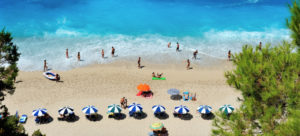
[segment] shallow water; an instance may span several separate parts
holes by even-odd
[[[158,53],[164,53],[175,54],[175,45],[178,41],[185,53],[198,49],[200,53],[206,54],[210,56],[223,59],[226,58],[227,51],[238,52],[243,44],[251,44],[256,45],[261,41],[264,43],[269,42],[273,44],[277,44],[283,40],[290,40],[288,31],[285,25],[285,19],[289,17],[289,13],[287,5],[289,0],[204,0],[95,0],[0,0],[0,27],[5,26],[7,30],[13,33],[14,41],[18,46],[22,55],[19,62],[19,66],[21,70],[29,71],[42,69],[44,59],[46,58],[51,68],[55,69],[64,70],[95,63],[104,63],[112,61],[116,58],[110,58],[109,53],[112,45],[116,48],[116,52],[119,58],[126,56],[150,56]],[[104,49],[108,59],[100,59],[100,49]],[[77,63],[76,56],[80,50],[83,61]],[[69,48],[70,59],[65,59],[65,49]],[[172,49],[166,49],[167,42],[172,42]]]

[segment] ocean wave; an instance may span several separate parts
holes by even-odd
[[[48,34],[43,37],[17,38],[14,41],[19,47],[21,55],[18,65],[22,71],[29,71],[42,70],[43,66],[43,59],[47,60],[50,68],[60,70],[66,70],[87,65],[107,63],[124,58],[141,56],[152,60],[158,63],[163,62],[159,56],[161,54],[170,56],[176,60],[180,60],[190,58],[192,55],[192,51],[198,49],[199,53],[209,55],[209,56],[221,59],[226,59],[227,51],[230,50],[234,53],[239,52],[244,44],[258,45],[260,41],[264,43],[268,42],[275,45],[285,40],[290,41],[289,31],[285,29],[271,30],[261,31],[263,32],[255,31],[218,31],[212,30],[205,32],[203,36],[199,37],[172,37],[152,34],[147,35],[133,36],[117,34],[101,36],[97,35],[87,35],[79,32],[63,29],[59,29],[53,34]],[[116,54],[119,57],[111,58],[110,56],[110,52],[113,45],[116,49]],[[183,52],[175,54],[176,42],[179,42]],[[84,61],[77,62],[77,52],[81,52],[81,57]],[[101,49],[104,49],[107,59],[101,59]],[[70,58],[66,60],[65,53],[67,47],[69,50]],[[167,45],[168,42],[172,42],[172,48],[168,50]]]

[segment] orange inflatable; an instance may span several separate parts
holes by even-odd
[[[150,91],[150,86],[146,84],[141,84],[137,86],[137,89],[144,92]]]

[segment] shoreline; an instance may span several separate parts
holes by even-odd
[[[185,70],[186,62],[171,64],[154,64],[145,60],[140,63],[146,67],[138,70],[136,61],[129,61],[121,60],[106,64],[96,64],[64,71],[53,71],[60,73],[62,82],[57,83],[44,78],[41,71],[26,72],[21,71],[17,79],[16,89],[14,95],[7,95],[3,103],[9,107],[9,112],[13,115],[17,109],[20,115],[27,114],[29,118],[24,126],[29,134],[38,129],[49,136],[60,135],[109,135],[119,135],[123,134],[135,136],[146,135],[150,132],[149,125],[156,122],[163,122],[171,136],[200,134],[205,135],[211,134],[211,127],[212,120],[205,120],[201,118],[199,113],[196,112],[198,106],[205,104],[209,105],[213,108],[213,112],[217,111],[219,107],[225,104],[230,104],[237,108],[240,104],[236,101],[236,97],[240,97],[240,93],[233,88],[227,85],[224,72],[233,68],[231,62],[223,61],[218,61],[212,65],[199,65],[192,62],[191,64],[192,70]],[[124,96],[128,99],[128,104],[136,102],[141,104],[147,116],[145,119],[137,120],[129,117],[127,109],[122,111],[127,117],[123,120],[119,120],[109,119],[106,113],[108,104],[119,104],[119,99]],[[170,99],[170,95],[166,91],[171,88],[176,88],[180,90],[182,95],[182,91],[188,91],[192,93],[197,93],[197,101],[174,101]],[[73,123],[61,121],[57,121],[58,109],[64,106],[70,106],[74,108],[76,114],[80,119]],[[54,120],[48,124],[37,125],[34,121],[34,117],[30,113],[37,108],[46,108]],[[81,109],[88,105],[94,105],[103,117],[100,121],[93,122],[86,119]],[[191,120],[183,120],[173,117],[174,106],[183,105],[188,106],[193,117]],[[145,83],[149,84],[154,94],[153,99],[147,99],[136,96],[137,91],[136,86],[141,83]],[[164,105],[169,116],[167,120],[159,120],[153,116],[152,106],[158,104]],[[151,72],[164,73],[163,77],[168,79],[164,81],[159,81],[151,80]],[[186,129],[182,130],[183,126]],[[120,131],[113,131],[116,129]]]

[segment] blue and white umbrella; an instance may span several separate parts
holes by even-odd
[[[219,110],[225,113],[225,114],[229,114],[233,112],[234,108],[233,106],[225,104],[224,106],[223,104],[222,108],[221,106]]]
[[[85,107],[82,109],[83,113],[84,113],[88,115],[93,114],[98,112],[98,109],[94,107],[96,106],[90,106],[90,105],[86,107]]]
[[[207,114],[211,113],[212,108],[210,106],[206,105],[200,105],[197,109],[199,113],[203,114]]]
[[[58,111],[59,114],[64,115],[69,114],[73,114],[74,112],[73,113],[74,109],[72,108],[67,106],[67,107],[60,108]]]
[[[122,109],[119,105],[113,104],[111,105],[109,105],[108,108],[108,112],[116,113],[120,113]]]
[[[179,114],[185,114],[189,112],[189,110],[187,106],[180,105],[180,106],[175,107],[175,112]]]
[[[141,104],[134,103],[130,105],[129,104],[128,108],[130,112],[138,112],[142,110],[142,108]]]
[[[165,107],[161,105],[154,105],[152,108],[152,109],[154,112],[155,113],[160,113],[165,111]]]
[[[39,108],[39,109],[33,111],[32,115],[35,116],[39,116],[37,117],[44,116],[47,112],[47,110],[43,108]]]

